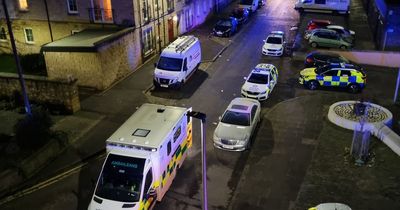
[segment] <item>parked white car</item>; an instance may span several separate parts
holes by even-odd
[[[261,63],[256,66],[245,79],[245,83],[243,85],[241,89],[241,95],[244,97],[255,99],[260,101],[268,99],[272,91],[277,83],[278,77],[278,71],[275,66],[271,64]]]
[[[222,116],[214,132],[213,138],[214,146],[220,149],[228,150],[233,151],[242,151],[249,148],[251,144],[250,140],[255,131],[257,126],[260,121],[260,102],[256,100],[247,98],[234,98],[230,103]]]
[[[286,44],[285,40],[285,36],[284,32],[280,31],[272,31],[267,37],[264,41],[264,44],[262,48],[262,54],[272,56],[282,56],[284,51],[284,48]]]
[[[351,209],[348,205],[340,203],[323,203],[313,207],[312,207],[307,210],[351,210]]]

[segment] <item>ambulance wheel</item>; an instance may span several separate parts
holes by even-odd
[[[339,48],[343,50],[346,50],[348,48],[344,45],[341,45]]]
[[[316,90],[317,89],[319,84],[318,83],[317,81],[313,80],[314,81],[309,81],[307,84],[307,88],[311,90]]]
[[[316,42],[312,42],[311,45],[311,47],[315,48],[319,46],[318,45]]]
[[[352,93],[358,93],[360,90],[360,88],[358,84],[350,84],[348,87],[349,92]]]

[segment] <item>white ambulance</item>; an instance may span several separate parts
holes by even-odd
[[[90,203],[88,209],[91,210],[116,210],[121,209],[143,210],[152,209],[155,203],[161,200],[169,188],[177,172],[177,167],[181,166],[192,144],[192,119],[186,114],[192,109],[152,104],[143,104],[106,142],[107,156],[105,160]]]
[[[295,5],[295,9],[299,11],[300,12],[306,11],[313,12],[330,13],[334,13],[347,14],[350,12],[350,1],[352,0],[298,0],[296,4]]]
[[[201,60],[201,50],[200,43],[198,38],[193,36],[183,36],[178,38],[163,50],[157,63],[155,64],[154,79],[153,84],[154,82],[155,87],[179,87],[184,84],[187,80],[195,71],[199,67]]]

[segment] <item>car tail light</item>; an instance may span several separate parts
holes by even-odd
[[[306,63],[313,63],[315,61],[311,58],[306,58]]]

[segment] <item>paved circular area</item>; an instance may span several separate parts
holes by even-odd
[[[360,125],[360,121],[362,120],[362,116],[356,116],[354,109],[354,105],[359,101],[341,101],[337,102],[330,106],[328,117],[331,122],[337,125],[348,129],[353,130]],[[367,114],[365,118],[365,125],[364,123],[365,128],[370,130],[377,124],[383,124],[387,125],[391,123],[393,116],[391,112],[387,109],[379,105],[367,102],[363,102],[366,106],[366,112]]]

